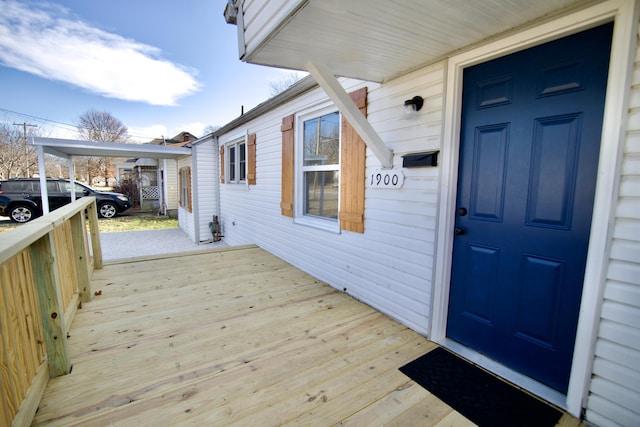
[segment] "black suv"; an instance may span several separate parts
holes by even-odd
[[[0,182],[0,216],[9,216],[13,222],[24,223],[42,214],[40,179],[23,178],[25,179],[12,179]],[[126,195],[119,193],[101,192],[83,184],[75,182],[75,189],[76,199],[85,196],[95,196],[98,209],[98,215],[103,218],[110,218],[131,208],[131,201]],[[47,188],[50,211],[56,209],[71,202],[71,184],[69,180],[59,179],[47,179]]]

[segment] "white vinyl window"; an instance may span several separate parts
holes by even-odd
[[[247,146],[245,140],[243,139],[238,141],[228,144],[226,148],[227,152],[225,169],[227,170],[226,182],[231,183],[241,183],[246,181],[247,165]]]
[[[322,111],[298,117],[298,139],[296,143],[296,152],[299,153],[296,160],[298,173],[296,179],[297,196],[296,203],[297,218],[309,224],[332,229],[337,227],[339,209],[340,135],[340,114],[335,111]]]
[[[192,211],[191,179],[191,167],[184,167],[179,170],[179,205],[190,212]]]

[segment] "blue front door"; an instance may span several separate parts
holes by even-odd
[[[562,392],[567,390],[580,304],[593,206],[612,30],[612,23],[466,69],[464,75],[461,139],[454,248],[447,329],[447,336]]]

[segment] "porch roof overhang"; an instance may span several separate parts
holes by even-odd
[[[444,58],[455,52],[545,17],[600,1],[570,0],[496,0],[466,1],[406,0],[393,2],[386,0],[269,0],[259,7],[253,2],[239,2],[238,26],[240,58],[245,62],[282,68],[308,71],[307,63],[323,64],[333,75],[377,82],[387,81]],[[247,3],[246,11],[241,9]]]
[[[75,177],[73,161],[74,156],[124,157],[137,158],[174,159],[192,154],[190,148],[182,147],[172,147],[150,144],[130,144],[111,142],[99,142],[51,138],[33,137],[29,143],[37,149],[41,187],[42,209],[44,214],[49,213],[48,190],[47,191],[44,154],[50,154],[68,160],[69,168],[69,177]],[[71,200],[75,200],[75,187],[71,185]]]
[[[248,63],[308,71],[332,100],[385,168],[393,167],[393,153],[368,121],[360,113],[335,76],[354,78],[367,81],[385,82],[445,58],[450,54],[545,17],[598,1],[572,0],[528,0],[436,1],[405,0],[393,2],[385,0],[267,0],[262,3],[237,0],[232,4],[237,5],[236,18],[227,21],[238,25],[238,42],[240,58]],[[224,10],[227,17],[230,5]]]
[[[171,147],[159,145],[147,144],[129,144],[113,142],[99,142],[76,140],[49,138],[35,137],[31,139],[30,144],[37,147],[41,147],[44,153],[68,159],[73,156],[92,156],[115,157],[173,159],[191,154],[191,149],[184,147]]]

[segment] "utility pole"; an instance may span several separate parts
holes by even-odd
[[[19,126],[23,126],[24,138],[25,149],[26,161],[26,178],[30,178],[30,175],[29,154],[27,138],[27,126],[32,127],[37,127],[37,125],[24,122],[22,123],[15,123],[14,121],[13,125]]]

